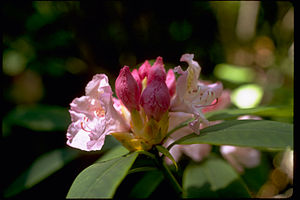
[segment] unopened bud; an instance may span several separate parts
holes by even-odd
[[[148,117],[152,117],[156,120],[158,121],[160,120],[162,115],[169,109],[170,103],[170,96],[168,88],[165,82],[157,80],[158,81],[153,81],[149,84],[147,85],[146,89],[142,92],[140,103],[142,107],[143,107],[145,112]]]
[[[157,80],[155,81],[159,80],[165,82],[166,80],[166,73],[164,68],[163,61],[162,57],[157,57],[156,61],[155,62],[151,68],[149,70],[148,75],[147,84],[150,84],[152,81]]]
[[[148,72],[151,67],[151,65],[148,61],[147,59],[139,68],[138,71],[141,81],[142,80],[146,77],[148,76]]]
[[[116,80],[115,84],[115,88],[117,96],[128,109],[130,111],[133,109],[139,110],[139,109],[140,90],[138,84],[132,75],[130,71],[128,66],[124,66],[120,71],[120,73]]]

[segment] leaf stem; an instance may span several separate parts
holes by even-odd
[[[142,150],[138,150],[137,153],[146,155],[151,158],[155,160],[156,158],[157,157],[153,154],[147,151]]]
[[[156,157],[155,162],[157,166],[163,173],[165,177],[169,182],[174,189],[178,195],[179,196],[181,196],[182,192],[182,189],[180,185],[168,167],[164,162],[160,156],[158,150],[155,148],[153,148],[154,153]]]

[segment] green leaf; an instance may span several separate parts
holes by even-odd
[[[157,150],[162,153],[162,154],[166,156],[172,161],[175,166],[176,170],[178,170],[178,168],[177,164],[175,160],[169,151],[169,150],[164,147],[160,145],[156,145]]]
[[[104,153],[96,162],[101,162],[111,160],[117,158],[118,158],[125,155],[129,153],[129,152],[124,146],[120,145],[121,146],[116,146],[113,148]]]
[[[30,167],[19,176],[4,192],[4,196],[8,197],[13,196],[19,193],[24,190],[28,189],[32,187],[46,178],[60,169],[69,162],[79,156],[79,152],[71,149],[59,149],[52,151],[43,155],[35,160]]]
[[[104,153],[96,162],[101,162],[106,161],[123,156],[129,153],[128,149],[127,149],[117,140],[112,136],[111,135],[107,135],[105,138],[105,142],[101,150],[101,152],[105,152]]]
[[[38,131],[65,131],[70,123],[70,116],[67,109],[62,107],[57,106],[43,105],[37,105],[33,106],[21,106],[17,107],[8,114],[5,118],[5,123],[8,128],[15,125],[27,128],[31,130]]]
[[[164,177],[163,173],[161,171],[157,170],[153,170],[146,173],[144,175],[134,186],[129,195],[130,198],[148,198],[155,190],[159,184],[163,181]]]
[[[178,144],[198,144],[203,143],[215,145],[230,145],[237,146],[252,147],[257,148],[263,150],[284,150],[287,146],[293,148],[293,125],[291,124],[273,121],[263,120],[234,120],[230,121],[226,121],[222,123],[202,129],[200,132],[200,135],[192,134],[186,136],[176,141],[167,148],[170,149],[173,145]]]
[[[117,188],[122,181],[133,164],[139,153],[134,152],[126,156],[121,157],[102,162],[97,162],[90,166],[84,170],[77,176],[72,185],[67,195],[67,198],[112,198]]]
[[[206,118],[211,121],[216,120],[225,120],[234,119],[242,115],[257,115],[263,117],[293,117],[293,108],[290,106],[272,106],[268,107],[260,107],[245,109],[226,109],[205,113]]]
[[[183,176],[183,197],[188,198],[213,197],[220,197],[224,198],[233,197],[243,197],[247,198],[251,197],[248,190],[246,186],[240,178],[238,174],[232,169],[232,167],[223,160],[215,157],[211,157],[206,160],[200,164],[192,164],[188,165],[185,170]]]

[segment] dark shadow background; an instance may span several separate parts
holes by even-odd
[[[186,66],[178,61],[183,53],[195,53],[195,58],[202,67],[201,78],[214,81],[218,79],[213,74],[214,68],[217,64],[224,63],[247,67],[254,69],[257,77],[254,81],[265,89],[265,95],[262,101],[263,105],[282,104],[292,104],[293,90],[294,7],[292,2],[261,2],[253,6],[249,5],[248,14],[243,23],[250,23],[254,12],[255,30],[251,36],[251,31],[237,32],[238,20],[241,15],[240,2],[208,2],[204,1],[168,2],[163,1],[154,3],[147,1],[121,2],[117,1],[85,2],[70,1],[54,2],[43,1],[39,2],[8,2],[2,3],[3,62],[2,73],[2,109],[3,117],[7,116],[13,109],[21,105],[53,105],[68,108],[71,101],[75,98],[83,95],[85,86],[95,73],[104,73],[108,75],[112,87],[121,67],[125,65],[133,67],[147,59],[154,59],[158,56],[162,56],[167,67],[174,67],[180,64]],[[4,155],[2,164],[4,175],[2,182],[4,189],[39,156],[53,149],[65,147],[65,138],[66,130],[39,132],[17,125],[8,130],[2,129],[3,135],[2,145]],[[95,160],[98,154],[91,153],[73,161],[67,165],[61,170],[27,191],[21,193],[17,197],[23,198],[43,196],[64,197],[77,174]],[[224,86],[229,89],[235,89],[237,85],[225,81]]]

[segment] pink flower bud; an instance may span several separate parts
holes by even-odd
[[[169,70],[166,77],[166,83],[169,90],[170,96],[171,97],[175,94],[176,88],[176,80],[175,75],[172,69],[169,69]]]
[[[159,121],[164,113],[169,109],[170,103],[170,96],[168,88],[165,82],[160,80],[154,80],[149,84],[147,86],[141,96],[140,103],[142,107],[143,107],[145,112],[148,117],[152,117],[156,120]]]
[[[137,69],[134,69],[131,73],[133,77],[136,81],[138,85],[139,89],[139,93],[141,93],[142,89],[142,81],[141,80],[138,72]]]
[[[146,77],[148,76],[148,72],[151,67],[151,65],[148,61],[147,59],[140,67],[138,70],[139,75],[141,80],[142,80]]]
[[[151,68],[149,69],[148,74],[147,84],[149,84],[154,80],[159,80],[165,82],[166,78],[166,73],[164,68],[163,61],[162,57],[157,57],[156,61],[155,62]]]
[[[139,110],[139,109],[140,90],[137,82],[134,78],[130,71],[128,66],[124,66],[120,71],[120,73],[116,80],[115,84],[115,88],[117,96],[128,109],[130,111],[133,109]]]

